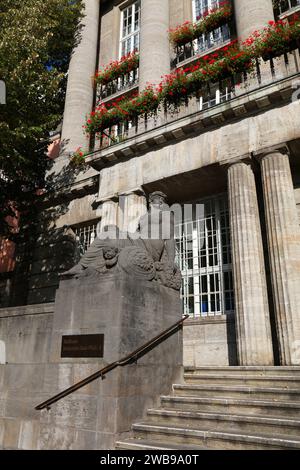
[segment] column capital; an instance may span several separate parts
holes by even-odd
[[[261,162],[263,158],[267,157],[269,155],[276,153],[281,153],[279,154],[290,156],[290,151],[288,146],[287,143],[281,143],[276,145],[263,148],[258,151],[253,152],[253,157],[260,162]]]
[[[104,198],[98,198],[94,200],[92,204],[94,209],[105,203],[110,202],[112,202],[117,203],[119,200],[119,196],[115,194]]]
[[[233,166],[236,165],[241,164],[252,165],[253,163],[253,159],[251,153],[248,153],[241,156],[235,157],[229,159],[223,160],[220,163],[219,161],[219,165],[223,167],[227,170]]]
[[[146,194],[142,187],[138,187],[136,188],[122,192],[118,193],[119,198],[120,197],[125,196],[135,195],[140,196],[145,196],[146,198]]]

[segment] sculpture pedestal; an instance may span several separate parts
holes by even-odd
[[[47,393],[47,398],[108,364],[124,357],[182,318],[179,292],[165,287],[154,281],[145,281],[135,277],[114,273],[100,278],[90,277],[61,281],[56,297],[49,370],[45,378],[44,390],[52,390]],[[98,380],[53,405],[50,411],[42,411],[41,424],[41,448],[80,448],[99,449],[113,449],[115,441],[124,433],[129,432],[134,421],[141,419],[148,408],[156,405],[161,394],[168,394],[174,382],[181,380],[182,368],[182,335],[179,331],[150,352],[135,364],[116,369],[108,374],[104,380]],[[84,335],[86,334],[104,334],[104,359],[87,358],[79,359],[60,358],[62,335]],[[69,432],[75,442],[63,443]],[[59,440],[60,432],[65,436]]]

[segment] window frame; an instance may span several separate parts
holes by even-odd
[[[230,37],[230,31],[229,26],[226,24],[206,34],[203,34],[198,38],[194,40],[194,47],[198,54],[206,52],[220,44],[220,46],[227,41]],[[197,22],[202,18],[197,16],[197,11],[196,2],[204,1],[206,0],[192,0],[192,8],[193,22]],[[207,0],[207,9],[203,9],[202,13],[212,8],[220,5],[220,0]]]
[[[175,236],[177,258],[182,274],[182,284],[181,295],[184,313],[189,315],[193,318],[203,318],[234,314],[234,295],[229,218],[229,211],[226,193],[216,196],[193,202],[193,204],[206,204],[208,209],[202,221],[195,219],[195,213],[191,221],[185,221],[176,225]],[[203,235],[206,243],[200,247]],[[206,290],[202,285],[206,284]],[[210,224],[211,230],[207,228]]]
[[[101,221],[101,218],[97,218],[92,220],[80,223],[72,226],[72,230],[73,230],[77,241],[80,247],[80,251],[82,255],[85,253],[88,248],[93,242],[97,236],[97,230],[98,225]],[[83,234],[84,239],[81,238]]]
[[[135,50],[139,51],[140,41],[141,4],[141,0],[136,0],[131,3],[121,10],[120,21],[120,30],[119,53],[119,58],[120,58]],[[124,27],[124,16],[125,12],[129,10],[132,7],[132,21],[131,32],[127,34],[123,35]],[[139,24],[136,30],[134,28],[135,20],[135,16],[137,12],[137,6],[138,4],[139,16]],[[123,43],[128,41],[130,39],[131,43],[130,50],[124,51],[123,53]],[[138,36],[138,46],[136,49],[134,46],[134,40],[135,36]]]

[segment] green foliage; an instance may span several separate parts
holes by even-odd
[[[198,18],[196,23],[194,23],[187,21],[173,29],[169,29],[170,41],[176,47],[183,46],[183,45],[196,39],[203,34],[206,34],[231,21],[233,13],[233,9],[231,4],[229,1],[225,0],[212,9],[208,10],[202,14],[201,18]]]
[[[105,85],[135,70],[139,67],[139,54],[136,52],[131,52],[124,56],[118,61],[112,61],[102,70],[97,71],[94,78],[96,84]]]
[[[14,201],[14,207],[21,209],[33,196],[36,189],[42,186],[47,163],[46,152],[50,131],[55,129],[62,118],[66,85],[66,75],[72,50],[80,36],[79,24],[83,11],[82,0],[1,0],[0,5],[0,80],[5,81],[7,94],[6,105],[0,105],[0,234],[6,226],[4,219],[11,207],[8,201]]]
[[[86,163],[85,160],[85,156],[87,155],[86,151],[85,153],[81,147],[79,147],[73,154],[70,158],[70,164],[75,167],[85,167]]]

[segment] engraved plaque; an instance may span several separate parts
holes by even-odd
[[[103,358],[104,342],[104,334],[91,334],[89,335],[76,335],[62,336],[62,340],[61,355],[62,358]]]

